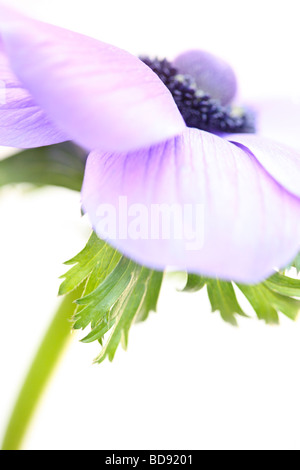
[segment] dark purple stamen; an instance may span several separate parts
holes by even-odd
[[[209,95],[201,91],[196,85],[192,77],[185,75],[180,75],[177,69],[167,60],[151,59],[147,57],[141,57],[141,60],[156,73],[171,93],[181,114],[183,117],[187,126],[204,130],[214,133],[255,133],[255,120],[253,114],[242,108],[237,108],[230,106],[222,106],[218,100],[214,99]]]

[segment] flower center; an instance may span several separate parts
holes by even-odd
[[[241,107],[234,106],[229,104],[227,105],[222,104],[220,97],[217,97],[217,91],[213,96],[208,92],[204,91],[203,87],[199,87],[199,81],[189,74],[180,73],[178,69],[170,62],[166,59],[160,60],[156,58],[152,60],[148,57],[139,58],[156,73],[171,93],[178,108],[187,126],[218,134],[223,133],[255,133],[255,118],[252,112]]]

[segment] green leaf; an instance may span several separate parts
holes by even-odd
[[[114,268],[121,258],[121,254],[116,251],[93,233],[84,249],[72,259],[64,264],[69,265],[74,265],[68,272],[60,277],[65,279],[62,283],[59,290],[59,295],[65,295],[73,290],[84,281],[86,280],[86,287],[84,293],[86,295],[94,290],[99,284]]]
[[[294,262],[294,264],[293,264],[299,274],[300,272],[300,253],[299,253]]]
[[[133,323],[146,320],[149,315],[150,311],[155,311],[162,282],[163,274],[141,266],[126,258],[113,248],[100,239],[93,233],[85,248],[71,260],[65,264],[74,265],[64,276],[64,280],[60,288],[60,294],[65,294],[70,292],[85,281],[85,287],[82,297],[77,300],[77,308],[74,318],[74,329],[85,329],[89,324],[92,331],[82,340],[85,344],[97,340],[103,347],[101,353],[97,358],[95,362],[101,362],[107,357],[112,360],[120,342],[126,349],[128,342],[129,329]],[[103,337],[112,330],[108,338]]]
[[[161,272],[151,270],[150,273],[147,290],[142,304],[135,319],[135,322],[142,322],[146,320],[151,312],[156,312],[157,304],[162,283],[163,277],[163,273]]]
[[[141,268],[138,276],[133,281],[133,283],[128,293],[120,299],[120,301],[113,310],[112,315],[114,322],[114,326],[111,334],[100,354],[95,361],[99,363],[103,361],[107,356],[110,361],[113,360],[115,353],[120,342],[122,341],[123,346],[126,350],[128,343],[128,337],[130,328],[145,305],[145,299],[148,291],[149,294],[149,283],[151,279],[151,271],[146,268]]]
[[[78,300],[77,304],[84,307],[75,316],[75,321],[74,328],[77,329],[84,328],[90,323],[93,330],[102,321],[106,322],[109,321],[111,308],[115,305],[118,300],[125,295],[129,294],[131,285],[139,274],[142,268],[126,258],[122,257],[117,265],[104,280],[94,291]]]
[[[275,293],[271,293],[269,296],[270,303],[272,304],[277,311],[282,313],[286,316],[292,320],[296,320],[299,314],[300,308],[300,301],[292,298]]]
[[[222,318],[227,322],[233,325],[233,326],[237,326],[236,315],[247,316],[243,311],[240,306],[237,300],[236,295],[232,283],[218,280],[209,279],[207,282],[207,289],[209,298],[212,308],[212,312],[219,311]]]
[[[238,287],[247,299],[253,308],[256,314],[259,319],[264,321],[269,324],[278,324],[279,320],[278,313],[276,309],[270,301],[269,295],[270,291],[263,285],[247,285],[237,284]]]
[[[81,190],[85,165],[85,155],[82,150],[70,142],[66,143],[22,151],[10,157],[0,160],[0,187],[9,184],[29,183],[38,187],[46,185],[58,186],[77,191]]]
[[[292,320],[296,319],[300,310],[300,280],[291,278],[284,274],[276,273],[261,284],[255,285],[251,285],[237,284],[237,286],[252,307],[259,319],[264,321],[269,324],[279,324],[279,314],[282,313]],[[233,325],[237,325],[236,315],[247,316],[240,306],[234,290],[234,283],[221,281],[217,279],[212,279],[194,275],[188,275],[186,285],[182,292],[193,292],[198,291],[206,285],[208,295],[211,305],[213,311],[219,311],[223,319]]]
[[[236,327],[237,325],[236,315],[247,316],[239,305],[233,286],[231,282],[222,281],[218,279],[213,279],[193,274],[188,274],[186,284],[182,292],[196,292],[200,290],[205,286],[207,287],[207,291],[213,312],[219,311],[222,319]]]
[[[188,274],[187,281],[185,286],[182,292],[190,292],[190,293],[199,291],[200,290],[205,286],[207,282],[207,278],[198,275],[192,274]]]
[[[281,290],[286,293],[283,295],[279,293],[280,289],[277,279],[277,283],[276,287],[277,291],[269,288],[269,284],[275,286],[274,281],[266,281],[260,285],[249,286],[238,284],[239,288],[251,304],[259,319],[264,321],[269,324],[279,324],[279,313],[282,313],[292,320],[296,320],[300,310],[300,301],[288,295],[288,288],[283,284]],[[286,282],[291,282],[291,279]]]
[[[270,289],[280,294],[292,297],[300,297],[300,280],[291,278],[285,275],[279,274],[281,273],[276,273],[271,277],[263,283]]]
[[[89,326],[91,331],[81,341],[87,343],[98,341],[103,348],[95,361],[99,363],[106,358],[112,360],[120,343],[127,349],[129,332],[133,324],[147,319],[151,310],[155,312],[164,274],[141,266],[123,256],[117,251],[105,242],[100,240],[94,232],[84,249],[66,264],[72,266],[64,276],[64,280],[60,288],[60,294],[66,294],[73,291],[78,285],[84,285],[82,297],[76,300],[77,308],[74,317],[74,328],[83,330]],[[300,281],[280,273],[276,273],[263,283],[256,285],[236,284],[236,287],[251,305],[259,319],[271,324],[278,323],[280,312],[291,319],[295,320],[300,310]],[[237,326],[237,316],[248,317],[241,307],[237,297],[234,283],[209,278],[189,273],[186,278],[186,285],[183,292],[196,292],[206,287],[213,312],[218,311],[223,319],[232,325]]]

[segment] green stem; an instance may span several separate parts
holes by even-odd
[[[27,430],[33,416],[36,408],[48,382],[71,336],[72,323],[71,321],[75,308],[74,301],[80,297],[82,288],[80,287],[64,298],[59,307],[52,322],[49,327],[26,377],[16,402],[8,424],[2,445],[2,450],[19,450],[21,446]]]

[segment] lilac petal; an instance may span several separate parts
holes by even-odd
[[[0,145],[13,147],[26,148],[38,147],[58,143],[69,139],[53,125],[39,106],[37,106],[30,94],[23,87],[17,79],[11,69],[7,58],[0,42]]]
[[[254,100],[248,105],[256,111],[257,119],[257,130],[259,134],[270,139],[284,143],[289,146],[300,150],[300,138],[299,134],[300,112],[300,97],[292,96],[278,96],[270,98],[263,98]]]
[[[0,31],[14,71],[18,77],[39,104],[59,127],[81,145],[90,149],[97,148],[110,151],[128,151],[162,141],[181,132],[186,127],[170,93],[154,72],[134,56],[118,48],[79,34],[57,27],[26,18],[0,6]]]
[[[255,156],[260,163],[273,178],[287,190],[300,198],[300,151],[295,150],[285,145],[256,135],[248,134],[234,134],[226,137],[230,141],[246,148]]]
[[[112,154],[93,151],[88,159],[82,194],[83,207],[98,235],[109,240],[111,244],[128,256],[140,263],[156,269],[163,269],[167,266],[215,277],[249,283],[261,281],[272,273],[273,267],[283,267],[293,259],[300,247],[300,200],[286,191],[266,172],[253,156],[234,145],[214,135],[194,129],[187,129],[183,134],[166,142],[138,152]],[[166,208],[174,203],[176,230],[158,230],[157,208],[164,209],[166,227],[169,227]]]

